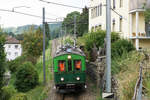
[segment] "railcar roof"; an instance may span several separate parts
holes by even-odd
[[[60,47],[56,52],[54,57],[55,57],[66,54],[75,54],[83,56],[85,56],[85,55],[82,50],[76,47],[68,46],[62,46],[64,47]]]

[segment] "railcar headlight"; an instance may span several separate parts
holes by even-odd
[[[79,81],[80,79],[80,77],[75,78]]]
[[[62,76],[60,80],[63,81],[64,81],[64,78]]]
[[[71,59],[71,55],[68,55],[68,59]]]

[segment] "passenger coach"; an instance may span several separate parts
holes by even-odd
[[[82,88],[82,87],[86,88],[85,81],[86,83],[86,71],[85,56],[83,52],[78,48],[73,47],[69,46],[67,46],[60,48],[56,53],[54,59],[53,57],[54,69],[54,79],[55,85],[57,89],[76,88]]]

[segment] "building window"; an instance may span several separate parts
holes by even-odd
[[[94,17],[96,17],[96,6],[94,9]]]
[[[120,8],[123,7],[123,0],[120,0]]]
[[[100,4],[100,16],[102,16],[102,4]]]
[[[98,29],[98,26],[95,26],[95,31],[99,30]]]
[[[18,47],[18,45],[15,45],[15,49],[19,48]]]
[[[91,9],[91,18],[94,18],[102,15],[102,4],[99,5]]]
[[[99,30],[102,30],[102,25],[99,25]]]
[[[15,56],[18,56],[18,52],[15,52]]]
[[[92,26],[91,31],[94,32],[94,27],[93,28]]]
[[[115,31],[115,23],[113,23],[112,30],[114,33]]]
[[[115,0],[113,0],[113,9],[115,9],[116,8],[115,3],[116,3]]]
[[[100,16],[100,6],[98,6],[98,16]]]
[[[113,21],[112,31],[115,32],[115,19],[113,19],[113,20],[112,23]]]
[[[91,10],[91,18],[93,18],[93,7]]]
[[[119,23],[120,28],[119,26],[119,31],[122,32],[122,17],[120,17],[120,22],[119,20],[120,25]]]
[[[11,48],[11,45],[8,45],[8,48]]]
[[[99,16],[98,13],[98,5],[96,8],[96,17]]]
[[[10,56],[11,54],[11,52],[6,53]]]

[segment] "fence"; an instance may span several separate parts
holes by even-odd
[[[139,76],[136,83],[134,91],[134,94],[132,100],[142,100],[142,91],[143,83],[142,85],[143,79],[143,73],[144,65],[146,64],[145,61],[148,60],[148,62],[150,57],[144,50],[143,53],[145,56],[145,57],[141,63],[140,62]],[[148,68],[147,69],[147,64],[146,67],[146,72]]]
[[[134,93],[132,100],[142,100],[142,81],[143,81],[142,77],[143,63],[141,63],[140,66],[139,76],[135,86]]]

